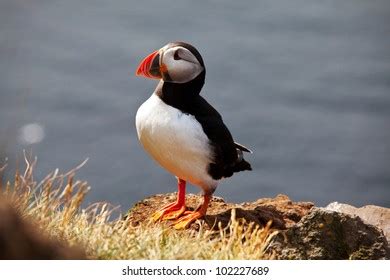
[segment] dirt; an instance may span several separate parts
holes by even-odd
[[[314,205],[312,202],[294,202],[290,200],[288,196],[279,194],[274,198],[262,198],[252,202],[247,202],[238,204],[226,202],[221,198],[215,196],[210,203],[206,216],[201,220],[191,225],[191,229],[199,229],[200,223],[204,229],[218,229],[219,222],[223,228],[227,225],[231,217],[231,210],[235,209],[237,218],[241,218],[248,223],[252,222],[258,225],[262,226],[266,225],[268,221],[272,220],[272,227],[276,229],[286,229],[294,225],[301,220],[301,218],[307,214]],[[133,226],[146,223],[150,223],[150,218],[153,213],[165,205],[176,200],[176,193],[171,193],[167,194],[158,194],[147,198],[137,203],[128,212],[127,217]],[[186,205],[191,210],[195,209],[203,202],[203,197],[199,195],[187,194],[186,199]],[[165,223],[169,224],[171,222],[167,221]]]

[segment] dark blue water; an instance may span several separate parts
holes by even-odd
[[[357,205],[376,204],[390,207],[390,2],[386,0],[367,0],[233,1],[138,1],[69,0],[65,1],[0,0],[0,147],[11,161],[25,148],[31,149],[38,158],[38,179],[55,168],[70,169],[88,157],[90,162],[78,173],[78,178],[86,180],[93,186],[88,201],[104,200],[127,207],[143,197],[157,193],[176,191],[175,179],[155,164],[142,149],[137,140],[134,119],[138,107],[149,97],[155,86],[155,81],[135,77],[134,72],[140,60],[151,51],[175,40],[188,41],[197,47],[203,56],[207,69],[207,80],[202,94],[221,112],[235,139],[251,148],[255,153],[247,158],[255,168],[253,172],[240,173],[220,184],[215,194],[231,201],[243,201],[285,193],[295,200],[311,200],[322,206],[336,200]],[[189,188],[190,192],[199,192],[197,188]]]

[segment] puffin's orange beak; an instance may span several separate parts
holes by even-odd
[[[160,79],[162,78],[162,74],[161,74],[159,62],[160,58],[159,51],[154,51],[149,55],[145,58],[142,61],[138,67],[136,73],[137,76],[142,76],[147,78],[156,79]]]

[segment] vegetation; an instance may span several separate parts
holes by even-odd
[[[69,172],[62,174],[57,169],[39,182],[34,181],[34,171],[36,160],[25,159],[26,167],[24,172],[17,171],[13,180],[3,180],[2,186],[0,181],[0,193],[16,207],[18,211],[24,218],[36,224],[39,229],[53,238],[61,241],[71,246],[81,246],[85,251],[88,258],[93,259],[266,259],[274,257],[265,253],[266,249],[274,235],[269,229],[270,224],[264,228],[259,228],[252,225],[246,226],[235,218],[234,211],[228,227],[213,231],[204,230],[201,226],[199,231],[189,230],[177,231],[164,224],[154,224],[134,226],[120,215],[118,208],[111,206],[107,203],[96,203],[86,208],[82,208],[82,203],[87,195],[89,187],[86,182],[79,181],[74,178],[76,172],[84,163]],[[118,217],[112,218],[117,211],[119,213]]]

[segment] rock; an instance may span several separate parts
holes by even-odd
[[[278,234],[269,249],[275,251],[277,259],[389,259],[390,255],[390,250],[386,239],[382,232],[374,226],[364,223],[360,218],[320,208],[313,208],[301,221],[285,231]]]
[[[232,209],[236,209],[236,217],[244,220],[248,223],[252,222],[262,226],[266,224],[269,220],[273,220],[273,228],[278,229],[285,229],[291,227],[301,219],[314,205],[309,202],[293,202],[285,195],[279,195],[274,198],[265,198],[259,199],[253,202],[247,202],[239,204],[225,202],[222,198],[214,197],[210,203],[207,215],[201,222],[204,229],[213,229],[218,230],[218,222],[224,227],[230,221]],[[162,206],[175,201],[177,193],[171,193],[169,194],[160,194],[149,197],[137,203],[128,211],[127,218],[134,225],[142,224],[150,222],[150,216]],[[186,199],[186,205],[191,209],[195,209],[202,201],[204,197],[197,195],[187,194]],[[199,223],[195,223],[191,225],[191,229],[199,229]]]
[[[373,205],[367,205],[359,208],[346,204],[335,202],[333,202],[326,207],[326,209],[360,217],[365,223],[371,224],[381,229],[386,237],[388,242],[390,243],[390,208],[381,207]]]
[[[201,226],[205,229],[218,230],[218,222],[223,226],[227,225],[231,218],[231,211],[235,208],[236,218],[241,219],[244,224],[252,222],[263,227],[271,219],[273,229],[278,231],[268,249],[270,253],[274,252],[276,258],[281,259],[389,259],[390,253],[388,243],[382,231],[372,225],[366,223],[360,218],[337,212],[315,207],[313,203],[307,202],[294,202],[284,195],[279,195],[274,198],[263,198],[255,201],[238,204],[225,202],[222,198],[214,197],[211,202],[205,218],[191,225],[190,230],[198,230]],[[139,202],[129,211],[126,218],[135,226],[141,224],[150,224],[150,216],[165,204],[175,201],[176,193],[166,194],[154,195]],[[202,196],[187,194],[185,203],[192,209],[196,208],[202,201]]]
[[[38,229],[32,222],[24,220],[18,212],[5,200],[0,197],[0,259],[38,259],[42,260],[51,259],[85,259],[86,257],[83,251],[79,248],[74,247],[70,248],[61,242],[50,238],[40,231]]]

